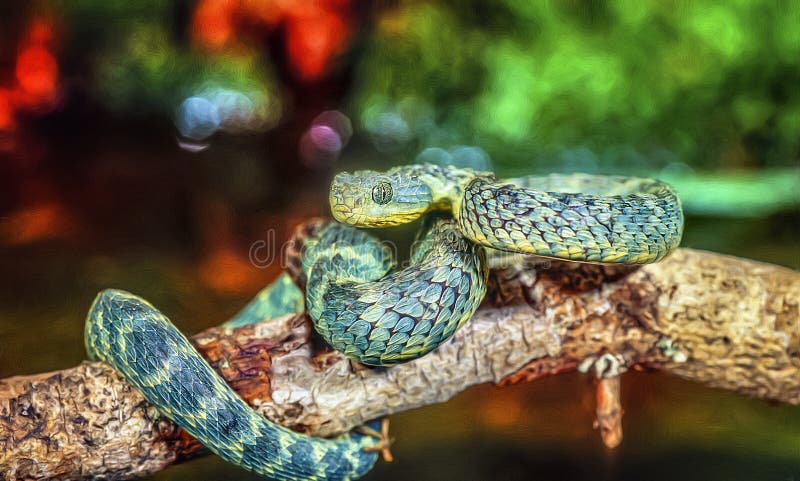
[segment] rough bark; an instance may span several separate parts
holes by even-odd
[[[800,273],[782,267],[682,248],[661,263],[635,269],[512,258],[506,266],[493,266],[487,301],[454,338],[429,355],[402,366],[373,369],[353,365],[336,352],[327,351],[313,338],[311,327],[304,315],[288,316],[233,330],[214,328],[193,336],[199,350],[245,399],[268,418],[312,435],[332,435],[374,418],[428,404],[443,402],[470,386],[481,383],[511,384],[570,370],[590,371],[602,379],[598,387],[598,424],[608,445],[621,440],[618,376],[632,366],[658,369],[708,385],[766,399],[800,405]],[[169,421],[158,417],[153,408],[111,369],[101,364],[86,362],[72,369],[0,380],[0,470],[7,479],[75,479],[97,476],[115,480],[148,474],[204,452],[201,446]]]

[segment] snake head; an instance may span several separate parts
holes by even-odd
[[[385,173],[365,170],[352,173],[341,173],[335,176],[330,191],[330,202],[333,216],[337,220],[346,224],[369,227],[384,227],[400,225],[414,221],[430,209],[433,199],[430,187],[416,176],[391,170]]]

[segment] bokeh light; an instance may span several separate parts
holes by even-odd
[[[257,91],[245,92],[209,85],[195,95],[189,97],[182,102],[175,114],[175,123],[181,135],[192,140],[204,140],[220,131],[232,134],[247,134],[264,132],[275,125],[280,118],[281,112],[279,102],[270,95]]]
[[[423,150],[419,153],[415,159],[417,163],[426,163],[438,165],[451,165],[463,168],[470,168],[477,171],[484,171],[491,172],[493,169],[493,164],[488,154],[481,147],[474,146],[456,145],[447,150],[437,147],[430,147]]]
[[[328,69],[333,56],[341,53],[351,33],[346,19],[340,11],[322,7],[328,5],[332,6],[341,3],[346,6],[348,2],[319,2],[318,8],[304,6],[294,9],[288,17],[286,22],[287,44],[287,52],[292,61],[295,70],[300,77],[306,80],[312,80],[321,77]]]
[[[383,106],[375,105],[363,113],[363,120],[364,126],[370,137],[374,146],[379,152],[388,153],[394,153],[402,150],[414,139],[414,135],[408,123],[396,109],[388,108],[380,108]]]
[[[203,97],[194,96],[186,99],[180,106],[176,115],[176,124],[178,129],[183,136],[193,140],[202,140],[214,134],[219,129],[221,121],[217,105]]]
[[[57,62],[50,51],[40,45],[32,45],[23,50],[18,57],[15,73],[18,84],[29,95],[44,102],[51,102],[55,97],[58,72]]]
[[[342,150],[348,143],[353,133],[352,124],[349,118],[339,111],[325,111],[314,118],[309,128],[300,139],[300,156],[307,167],[318,168],[328,165],[339,157]]]
[[[57,104],[59,93],[59,67],[53,51],[55,36],[51,18],[43,16],[34,16],[29,22],[20,39],[13,69],[13,75],[2,78],[10,80],[4,86],[0,86],[0,130],[12,131],[16,123],[15,119],[19,112],[42,115],[52,111]],[[0,145],[0,150],[4,150],[10,145],[14,145],[13,141],[8,143],[6,138]]]

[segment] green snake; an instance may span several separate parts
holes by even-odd
[[[409,222],[432,210],[450,210],[455,218],[428,217],[412,250],[409,266],[395,271],[391,250],[377,239],[353,227],[326,221],[310,222],[295,235],[293,263],[289,270],[295,282],[305,289],[305,305],[318,333],[334,348],[364,364],[387,365],[409,361],[430,352],[446,340],[473,314],[485,294],[487,275],[484,249],[480,246],[586,262],[646,263],[661,259],[679,244],[683,222],[679,200],[668,185],[649,179],[585,175],[529,177],[501,184],[490,174],[442,166],[406,166],[382,173],[367,171],[336,175],[330,194],[333,215],[344,223],[363,226],[388,226]],[[111,365],[162,414],[179,425],[220,457],[264,476],[282,480],[342,480],[359,478],[375,464],[378,442],[374,437],[351,432],[332,439],[315,438],[296,433],[266,420],[239,398],[164,315],[140,298],[123,291],[109,290],[100,293],[90,309],[84,333],[88,356]],[[253,323],[267,316],[293,312],[303,304],[302,295],[285,273],[228,323],[229,327]]]
[[[336,174],[330,190],[330,202],[333,215],[338,221],[355,226],[383,227],[408,223],[433,210],[450,210],[462,234],[475,243],[495,249],[584,262],[641,264],[659,261],[678,246],[683,231],[683,215],[679,199],[670,186],[660,181],[645,178],[581,174],[532,176],[500,182],[491,174],[450,166],[428,165],[411,165],[393,168],[383,173],[370,170]]]

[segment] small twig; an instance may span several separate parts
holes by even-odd
[[[620,376],[615,377],[599,379],[596,388],[596,419],[594,423],[594,428],[600,430],[600,434],[604,444],[609,448],[616,448],[623,440],[622,419],[624,411],[621,405],[620,392]]]

